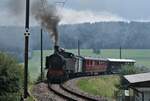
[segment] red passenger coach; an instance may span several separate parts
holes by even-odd
[[[107,59],[94,58],[90,57],[84,57],[84,63],[83,67],[85,72],[95,72],[99,73],[102,72],[106,72],[107,71],[108,63]]]

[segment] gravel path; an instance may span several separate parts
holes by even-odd
[[[65,101],[64,99],[56,95],[51,91],[49,89],[47,84],[45,83],[38,83],[40,84],[36,84],[33,88],[32,92],[31,92],[33,96],[38,100],[36,101]],[[95,96],[88,93],[80,90],[76,85],[78,80],[82,79],[83,78],[90,78],[88,77],[80,77],[82,78],[77,78],[67,81],[63,86],[70,90],[74,90],[73,91],[83,95],[95,98],[99,101],[108,101],[103,99],[106,99],[104,98],[99,96]],[[78,100],[80,101],[79,98]],[[63,94],[63,91],[62,92]]]
[[[84,99],[80,98],[75,95],[71,94],[68,92],[64,90],[59,86],[61,85],[58,85],[54,84],[56,85],[51,85],[53,88],[54,89],[57,91],[59,91],[59,93],[60,93],[74,99],[77,101],[87,101]]]
[[[45,83],[40,83],[38,84],[33,87],[32,94],[37,100],[38,101],[65,101],[65,100],[56,95],[52,92],[50,91],[47,84]]]

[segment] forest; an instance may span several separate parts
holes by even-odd
[[[79,39],[80,44],[80,47],[86,49],[118,49],[120,46],[125,49],[149,49],[150,47],[150,22],[98,22],[96,23],[84,23],[80,24],[64,25],[60,25],[58,26],[59,36],[59,45],[64,48],[73,49],[77,48],[77,43]],[[24,43],[24,27],[12,26],[1,26],[0,29],[0,51],[4,51],[12,54],[20,58],[18,60],[23,59]],[[30,42],[29,40],[30,45],[29,49],[32,54],[32,50],[39,50],[40,48],[40,36],[41,38],[40,31],[40,27],[36,26],[30,28]],[[45,29],[43,32],[43,49],[51,49],[53,45],[52,46],[52,41],[49,34]]]

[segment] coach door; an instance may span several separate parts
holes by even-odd
[[[76,61],[75,72],[82,72],[83,59],[78,57],[77,59],[76,57]]]

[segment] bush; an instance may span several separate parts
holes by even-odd
[[[5,95],[0,96],[0,101],[20,101],[21,97],[20,93],[8,93]]]
[[[128,75],[133,74],[142,73],[149,72],[150,70],[149,68],[142,66],[135,66],[125,65],[127,66],[122,66],[120,74],[121,73],[123,75]]]
[[[23,69],[21,65],[19,65],[15,58],[0,52],[0,100],[5,98],[6,96],[8,100],[9,99],[8,97],[12,94],[12,95],[16,93],[20,93],[23,83]],[[17,97],[15,96],[10,96],[12,97]],[[14,99],[10,100],[13,101],[13,100]],[[9,96],[7,96],[8,94]]]

